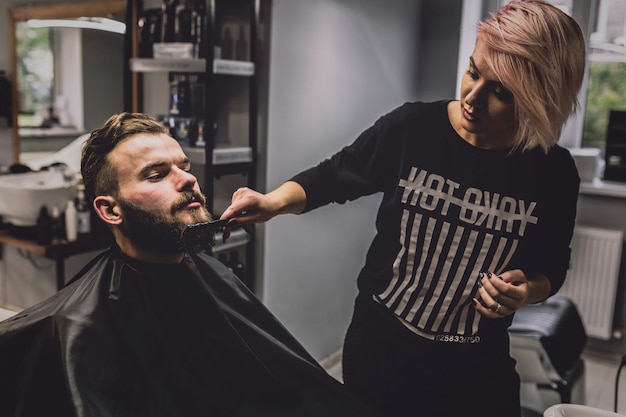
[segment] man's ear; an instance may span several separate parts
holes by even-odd
[[[94,199],[94,207],[96,212],[101,219],[106,223],[110,225],[117,225],[122,222],[121,211],[119,206],[114,198],[110,196],[99,196]]]

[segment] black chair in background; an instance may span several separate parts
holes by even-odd
[[[517,362],[516,368],[520,376],[522,385],[521,394],[521,402],[524,409],[542,413],[545,409],[554,404],[561,403],[585,404],[585,366],[581,355],[586,344],[587,337],[583,322],[573,301],[566,297],[555,295],[540,304],[524,306],[517,311],[509,330],[511,355]]]

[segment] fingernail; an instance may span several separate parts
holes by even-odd
[[[485,272],[481,271],[479,273],[479,279],[482,279],[484,277],[484,273]]]
[[[491,272],[487,272],[487,275],[489,279],[492,277],[492,273]]]
[[[483,287],[482,280],[481,282],[482,278],[482,276],[477,282],[478,287],[481,288]]]

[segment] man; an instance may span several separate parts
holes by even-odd
[[[93,132],[83,148],[81,168],[86,189],[98,216],[110,229],[116,243],[89,263],[68,285],[54,296],[0,324],[0,416],[60,415],[93,416],[374,416],[369,410],[344,392],[342,385],[329,376],[258,300],[226,267],[205,253],[188,250],[188,225],[212,220],[195,177],[190,172],[190,162],[179,145],[158,122],[146,115],[123,113],[109,118],[102,128]]]

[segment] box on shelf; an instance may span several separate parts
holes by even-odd
[[[153,52],[154,58],[160,59],[164,58],[175,59],[185,59],[194,57],[194,47],[193,43],[177,42],[173,42],[169,43],[153,43]]]
[[[253,160],[252,155],[252,147],[230,147],[228,148],[217,148],[213,150],[212,161],[214,165],[228,164],[235,163],[251,162]]]
[[[600,158],[600,149],[596,148],[571,148],[570,151],[574,160],[579,173],[580,178],[582,182],[592,182],[597,175],[598,165]]]

